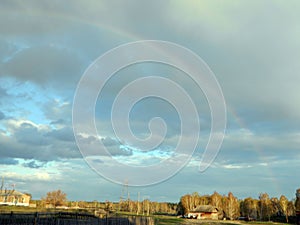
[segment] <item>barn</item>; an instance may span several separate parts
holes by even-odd
[[[218,212],[219,212],[218,208],[215,207],[211,205],[200,205],[195,208],[196,209],[191,210],[188,214],[188,218],[203,219],[207,219],[218,220]]]

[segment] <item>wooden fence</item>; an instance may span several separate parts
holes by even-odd
[[[0,214],[0,224],[3,225],[154,225],[154,220],[149,217],[131,217],[133,216],[115,218],[111,217],[105,218],[98,218],[93,215],[89,214],[77,213],[59,212],[53,213],[41,213],[43,212],[35,213],[15,213],[11,212],[11,213]]]

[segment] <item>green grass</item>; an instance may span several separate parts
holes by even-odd
[[[276,224],[277,225],[282,224],[287,225],[287,223],[283,223],[268,221],[251,221],[247,222],[248,224],[259,225],[275,225]]]
[[[13,211],[14,212],[33,212],[40,211],[35,208],[31,208],[22,206],[0,206],[0,213],[5,213]]]
[[[84,212],[82,213],[88,212],[88,210],[84,210],[80,209],[81,210],[73,209],[55,209],[37,208],[33,208],[21,206],[2,206],[4,205],[0,206],[0,213],[8,213],[12,212],[17,213],[25,213],[42,212],[55,212],[59,211],[70,212]]]
[[[230,221],[214,220],[194,220],[179,218],[172,216],[154,216],[156,225],[203,225],[288,225],[284,223],[269,222],[253,221],[249,222],[241,221]]]
[[[157,216],[153,217],[155,218],[155,224],[158,225],[165,225],[178,224],[176,225],[184,224],[185,219],[169,216]]]
[[[202,221],[196,220],[192,220],[188,219],[178,218],[174,216],[158,215],[151,215],[155,220],[155,225],[198,225],[196,224],[205,225],[288,225],[285,223],[268,222],[254,221],[245,222],[243,221],[225,221],[219,220],[215,221],[209,220],[211,221],[201,220]],[[55,212],[55,211],[55,209],[36,208],[32,208],[19,206],[0,206],[0,213],[9,213],[12,211],[15,213],[26,212],[30,213],[37,212]],[[117,216],[138,216],[134,213],[118,212],[114,215]],[[87,212],[87,210],[68,210],[58,209],[56,211],[77,212]],[[138,215],[141,216],[146,216],[144,215]]]

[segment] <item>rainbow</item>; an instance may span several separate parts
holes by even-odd
[[[252,143],[252,147],[253,149],[256,153],[260,161],[265,162],[266,162],[265,166],[261,168],[265,168],[265,171],[262,171],[261,175],[262,174],[267,174],[267,175],[271,180],[274,185],[277,195],[281,195],[283,193],[278,181],[276,178],[267,161],[267,156],[264,152],[262,148],[258,146],[254,143]],[[239,116],[235,109],[231,106],[227,104],[227,112],[232,116],[235,121],[242,129],[249,130],[249,129],[246,123],[243,119],[243,118]],[[263,192],[268,191],[266,190],[260,190]]]

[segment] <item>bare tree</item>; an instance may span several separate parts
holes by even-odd
[[[279,213],[280,211],[281,213],[281,208],[279,199],[277,197],[274,197],[270,198],[270,208],[269,206],[270,215],[278,215]]]
[[[65,193],[60,190],[55,190],[57,191],[48,192],[46,196],[42,199],[44,200],[46,204],[50,204],[56,208],[57,206],[61,206],[67,201],[66,194],[67,193]]]
[[[241,202],[241,212],[243,216],[247,216],[248,218],[252,218],[257,219],[258,207],[258,203],[256,199],[251,199],[253,198],[249,197],[245,199]]]
[[[268,194],[266,193],[262,193],[259,195],[260,205],[260,215],[261,219],[268,218],[269,222],[270,221],[271,213],[271,202]]]
[[[192,203],[191,208],[192,209],[193,209],[197,207],[200,203],[200,196],[198,192],[194,192],[193,194],[192,192],[191,199],[191,205]]]
[[[189,194],[185,194],[187,195],[182,196],[180,200],[180,203],[182,207],[182,211],[184,211],[181,213],[186,214],[190,209],[191,211],[191,196]]]
[[[279,200],[280,207],[282,212],[285,216],[286,217],[286,221],[288,224],[288,206],[289,202],[287,198],[283,195],[282,194]]]
[[[296,215],[296,210],[295,209],[294,202],[293,201],[289,201],[287,211],[288,216],[292,216]]]
[[[222,200],[223,196],[222,196],[217,192],[215,191],[210,197],[210,204],[218,208],[218,217],[219,219],[223,219],[224,215],[223,211],[224,211],[223,201]]]
[[[219,193],[215,191],[211,196],[211,205],[212,205],[216,207],[220,210],[223,208],[222,201],[222,197]]]
[[[237,198],[230,192],[229,191],[227,198],[225,210],[227,216],[232,220],[239,216],[240,214],[239,203]]]

